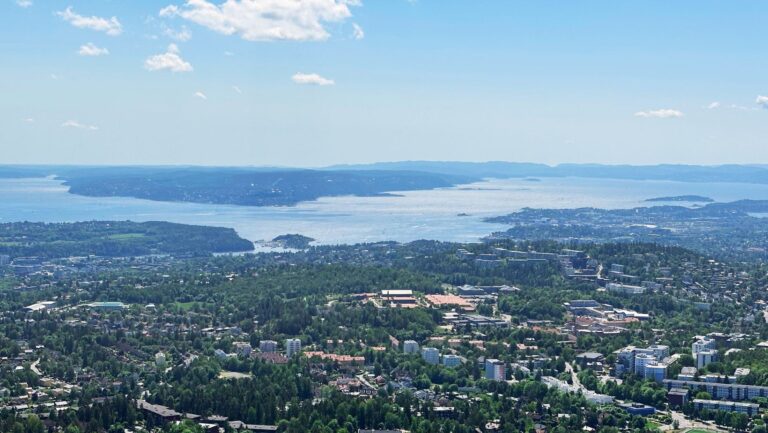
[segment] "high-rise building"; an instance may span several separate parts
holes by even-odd
[[[667,366],[663,364],[659,363],[654,363],[645,366],[644,374],[644,378],[653,380],[660,383],[666,378],[667,370]]]
[[[486,379],[497,381],[502,381],[506,380],[506,372],[505,363],[497,359],[485,359],[485,375]]]
[[[416,341],[412,340],[406,340],[403,344],[403,349],[404,353],[408,354],[412,354],[420,352],[419,351],[419,345]]]
[[[692,355],[695,357],[697,353],[707,350],[712,350],[716,349],[716,341],[708,337],[699,337],[692,345]]]
[[[291,339],[285,339],[286,355],[289,359],[290,358],[297,354],[301,352],[301,340],[297,338]]]
[[[277,352],[278,343],[276,341],[270,340],[262,340],[259,344],[259,350],[264,353],[272,353]]]
[[[717,360],[717,351],[713,350],[701,350],[695,353],[697,368],[701,369],[705,366]]]
[[[422,357],[427,363],[435,365],[439,364],[440,356],[439,349],[430,347],[426,347],[421,350]]]

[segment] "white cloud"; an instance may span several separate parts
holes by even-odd
[[[365,37],[365,33],[363,29],[358,24],[354,23],[352,24],[353,30],[353,37],[358,40],[362,39]]]
[[[180,42],[184,42],[188,41],[192,38],[192,34],[190,30],[186,26],[182,26],[181,30],[175,30],[171,28],[165,28],[163,33],[168,37],[172,39]]]
[[[16,0],[16,4],[20,7],[25,8],[31,7],[33,5],[33,1],[31,0]]]
[[[81,46],[78,52],[79,56],[101,56],[109,54],[109,49],[97,47],[95,44],[89,42],[89,43]]]
[[[169,70],[173,72],[191,72],[193,69],[192,65],[181,58],[179,48],[174,44],[170,44],[166,52],[162,54],[158,54],[145,59],[144,68],[150,71]]]
[[[160,10],[159,15],[163,17],[178,16],[220,33],[228,35],[238,35],[245,40],[254,41],[288,40],[301,41],[326,40],[330,36],[324,24],[342,22],[352,16],[349,6],[359,6],[361,0],[227,0],[220,4],[215,4],[207,0],[188,0],[182,7],[171,5]]]
[[[650,118],[679,118],[684,116],[684,113],[678,110],[672,109],[659,109],[657,110],[652,110],[636,112],[634,115],[637,117]]]
[[[104,18],[95,16],[85,17],[74,12],[71,6],[62,11],[57,12],[57,15],[77,28],[87,29],[104,32],[111,36],[116,36],[122,33],[122,26],[116,17]]]
[[[230,57],[235,55],[236,54],[230,51],[225,51],[224,54],[226,56],[230,56]]]
[[[759,95],[756,99],[756,104],[760,105],[763,108],[768,109],[768,96]]]
[[[708,104],[706,108],[711,109],[716,109],[720,107],[721,105],[721,103],[717,101],[716,101],[709,104]]]
[[[34,123],[36,119],[29,117],[22,120],[26,123]]]
[[[301,73],[297,73],[292,76],[292,80],[298,84],[315,85],[324,86],[333,85],[336,83],[334,81],[323,77],[319,75],[314,73],[310,74]]]
[[[97,126],[84,124],[74,120],[68,120],[61,124],[62,127],[80,129],[84,130],[95,131],[99,129]]]
[[[51,73],[50,76],[51,79],[54,80],[58,80],[60,78],[57,74]]]
[[[208,99],[206,95],[202,92],[200,91],[198,91],[194,93],[193,96],[199,98],[203,100],[207,100]]]
[[[177,15],[179,11],[178,7],[174,5],[170,5],[163,8],[159,11],[159,16],[162,17],[171,17]]]
[[[232,86],[233,89],[236,93],[241,94],[243,93],[241,89],[237,86]]]

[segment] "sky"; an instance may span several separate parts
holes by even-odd
[[[146,1],[104,0],[0,0],[0,162],[30,164],[161,164],[319,166],[335,164],[407,160],[511,161],[551,163],[687,163],[691,164],[768,163],[768,55],[765,30],[768,2],[695,1],[405,0],[172,0]]]

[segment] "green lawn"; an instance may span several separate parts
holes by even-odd
[[[107,236],[109,239],[120,240],[130,239],[141,238],[146,237],[146,235],[142,233],[126,233],[122,234],[115,234]]]

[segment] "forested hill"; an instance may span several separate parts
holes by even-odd
[[[103,197],[110,196],[122,196],[161,201],[173,201],[255,206],[280,206],[291,205],[325,196],[357,195],[362,196],[379,195],[394,191],[424,190],[450,186],[474,180],[470,177],[406,171],[333,171],[279,169],[213,168],[190,167],[177,169],[163,168],[145,168],[91,169],[80,172],[69,172],[61,176],[74,194]]]
[[[240,237],[233,229],[179,224],[165,222],[93,221],[72,223],[40,223],[24,222],[0,224],[0,254],[10,255],[11,258],[31,256],[50,259],[63,257],[92,255],[112,257],[133,256],[152,254],[179,254],[204,255],[220,252],[233,252],[252,251],[253,243]]]

